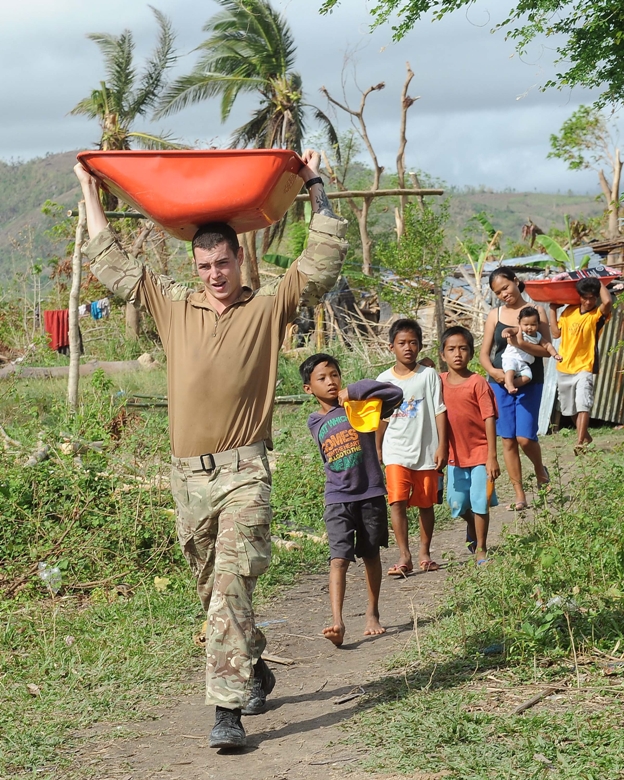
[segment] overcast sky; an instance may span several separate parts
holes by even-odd
[[[511,0],[480,0],[467,12],[459,12],[440,22],[422,22],[399,44],[392,43],[390,26],[368,33],[368,9],[375,0],[342,0],[340,7],[328,17],[316,13],[322,0],[272,0],[290,23],[297,45],[297,64],[308,100],[327,110],[327,103],[318,90],[324,84],[334,96],[341,96],[341,74],[346,51],[355,51],[358,84],[363,88],[385,80],[386,90],[370,95],[367,114],[370,133],[382,163],[393,169],[397,143],[400,92],[408,59],[415,73],[409,94],[422,97],[409,111],[407,163],[453,185],[483,185],[497,189],[590,192],[598,191],[594,172],[570,172],[562,162],[547,159],[549,137],[580,104],[591,102],[592,94],[583,90],[539,92],[539,88],[554,72],[552,50],[538,43],[522,61],[502,33],[490,34],[493,24],[503,19]],[[99,137],[98,122],[68,115],[68,111],[105,78],[99,48],[84,36],[90,32],[120,33],[126,27],[133,32],[137,45],[137,64],[152,50],[158,29],[148,5],[136,0],[107,0],[103,3],[80,0],[0,0],[0,159],[23,160],[53,152],[92,147]],[[217,101],[204,102],[145,129],[171,132],[191,145],[227,145],[229,133],[248,117],[253,103],[248,98],[236,108],[227,124],[221,126]],[[173,75],[190,71],[198,55],[192,50],[203,40],[202,26],[219,7],[211,0],[153,0],[153,4],[172,18],[180,57]],[[355,106],[360,100],[351,78],[347,94]],[[347,116],[335,116],[341,129],[348,129]]]

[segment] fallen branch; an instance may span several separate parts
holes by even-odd
[[[286,658],[274,655],[263,653],[262,657],[266,661],[277,664],[289,666],[295,664],[294,659]]]
[[[0,435],[3,439],[5,443],[5,450],[9,446],[19,447],[20,449],[24,447],[20,442],[10,437],[6,432],[2,426],[0,426]]]
[[[336,705],[343,704],[367,694],[363,687],[359,686],[347,695],[346,695],[337,699],[335,699],[333,703]]]
[[[565,688],[565,686],[558,685],[560,686],[551,686],[537,694],[525,702],[514,709],[512,713],[514,715],[518,715],[531,708],[544,699],[556,692]]]

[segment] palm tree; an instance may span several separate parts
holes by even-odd
[[[330,119],[318,108],[305,101],[300,74],[293,70],[296,49],[291,31],[284,17],[273,9],[268,0],[217,0],[224,10],[211,18],[202,29],[210,35],[197,49],[203,53],[190,74],[177,79],[163,93],[156,116],[165,116],[208,98],[221,96],[221,121],[226,122],[239,93],[259,93],[260,102],[250,121],[234,131],[231,146],[236,147],[290,148],[301,153],[305,127],[305,109],[312,109],[315,119],[323,125],[331,144],[338,144],[338,138]]]
[[[131,31],[125,30],[118,36],[102,33],[91,33],[87,37],[98,45],[104,58],[107,81],[100,81],[100,87],[83,99],[69,112],[73,115],[84,115],[99,120],[101,128],[100,150],[128,150],[133,142],[142,147],[149,149],[183,148],[167,136],[155,135],[141,131],[132,130],[132,126],[139,117],[144,117],[154,108],[165,85],[165,74],[176,58],[174,51],[174,36],[169,19],[157,9],[150,6],[156,18],[160,30],[157,44],[138,81],[133,59],[135,45]],[[129,301],[126,305],[126,332],[129,337],[137,338],[140,328],[139,308]],[[108,191],[102,191],[102,202],[106,210],[115,211],[118,205],[118,198]]]
[[[165,72],[172,65],[176,58],[173,47],[174,37],[169,19],[158,10],[152,7],[160,29],[158,42],[151,57],[147,62],[137,84],[137,74],[133,63],[134,41],[131,31],[125,30],[118,36],[102,33],[91,33],[87,37],[98,45],[104,58],[107,81],[100,81],[100,87],[92,91],[90,95],[82,100],[69,112],[73,115],[84,115],[99,120],[102,131],[99,146],[103,150],[120,150],[129,149],[133,141],[143,148],[182,148],[167,136],[157,135],[131,129],[138,117],[143,117],[154,108],[165,85]]]

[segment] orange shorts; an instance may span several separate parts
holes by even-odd
[[[429,508],[436,504],[438,499],[439,474],[438,470],[422,470],[418,471],[396,464],[389,464],[385,469],[389,504],[406,501],[408,507]]]

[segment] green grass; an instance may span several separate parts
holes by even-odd
[[[487,567],[453,566],[447,599],[429,615],[420,616],[418,637],[390,661],[389,674],[374,687],[364,709],[351,725],[351,738],[370,749],[369,770],[445,772],[454,780],[537,777],[598,779],[624,777],[624,733],[621,722],[621,702],[624,690],[619,666],[606,678],[603,671],[611,657],[619,658],[624,648],[624,541],[621,531],[621,508],[624,501],[624,467],[621,456],[624,445],[621,441],[608,453],[596,453],[576,462],[576,472],[570,485],[558,485],[548,499],[537,499],[536,519],[521,526],[520,531],[506,533]],[[516,706],[550,685],[562,685],[559,700],[546,700],[520,716],[512,714]]]
[[[204,620],[188,567],[179,550],[174,529],[173,502],[167,485],[156,478],[167,474],[169,449],[166,411],[158,410],[131,411],[116,430],[125,395],[136,393],[160,395],[166,392],[165,371],[107,376],[100,373],[81,380],[79,413],[73,417],[67,411],[64,380],[13,380],[0,386],[0,424],[25,447],[18,452],[0,450],[0,592],[12,583],[21,582],[13,597],[0,604],[0,778],[32,775],[43,778],[60,776],[71,760],[70,749],[81,741],[80,733],[94,723],[111,723],[108,738],[119,734],[114,725],[149,716],[150,707],[181,687],[191,671],[203,666],[203,653],[191,642]],[[276,520],[274,533],[281,536],[294,527],[319,531],[322,514],[322,488],[311,496],[316,501],[299,514],[286,489],[301,475],[301,458],[310,453],[311,485],[318,476],[320,460],[305,426],[306,409],[279,409],[279,461],[274,504],[277,518],[289,518],[288,525]],[[255,602],[260,605],[293,583],[301,572],[321,571],[327,564],[327,546],[308,539],[297,539],[298,549],[274,548],[270,571],[259,580]],[[80,465],[59,450],[65,434],[88,441],[103,441],[103,453],[86,452]],[[60,566],[63,589],[54,599],[36,574],[38,560]],[[51,458],[31,468],[22,467],[25,459],[40,439],[51,446]],[[164,593],[155,588],[154,577],[170,580]],[[132,590],[129,599],[119,595],[117,587],[121,582]],[[39,695],[30,695],[27,685],[38,685]]]

